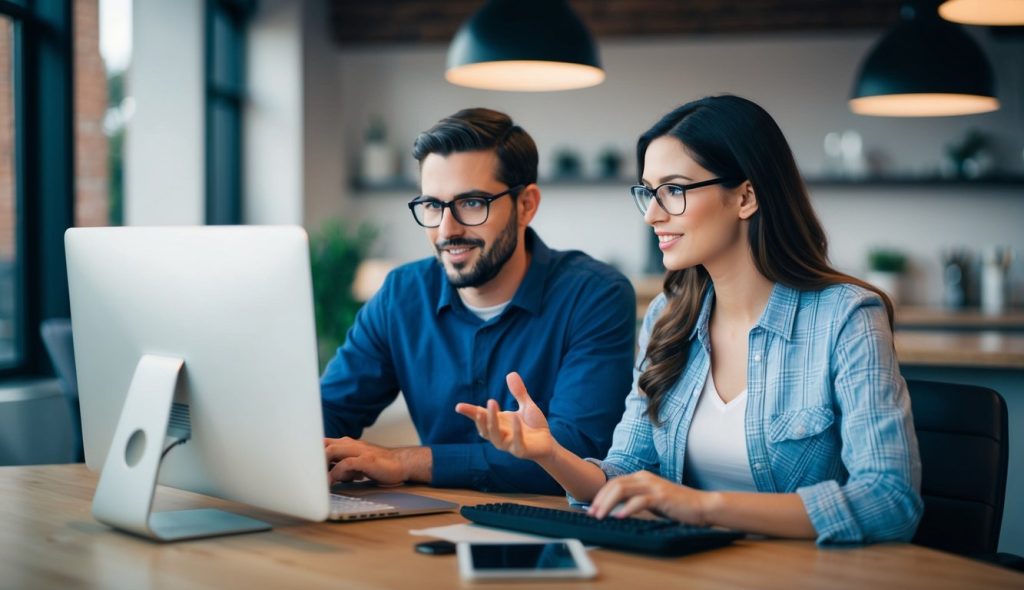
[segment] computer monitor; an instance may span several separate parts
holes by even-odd
[[[330,506],[324,448],[307,233],[297,227],[178,227],[74,228],[65,234],[72,321],[86,462],[91,471],[102,470],[93,505],[94,517],[121,530],[164,541],[269,529],[268,524],[242,516],[214,510],[150,512],[156,483],[232,500],[310,520],[325,520]]]

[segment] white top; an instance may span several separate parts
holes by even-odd
[[[478,307],[470,305],[463,298],[463,303],[469,311],[470,311],[485,322],[501,314],[507,307],[510,304],[511,300],[499,304],[494,306],[482,307]]]
[[[728,403],[723,402],[714,384],[710,368],[691,422],[685,454],[684,481],[689,486],[704,490],[737,491],[757,492],[749,463],[745,432],[746,389]]]

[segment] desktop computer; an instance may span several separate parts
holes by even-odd
[[[165,541],[269,529],[269,525],[244,516],[213,510],[151,512],[156,483],[245,503],[305,519],[321,521],[328,517],[330,507],[319,388],[307,233],[297,227],[213,226],[205,227],[73,228],[65,236],[74,344],[80,394],[85,455],[89,469],[101,472],[92,510],[97,520],[134,534]]]

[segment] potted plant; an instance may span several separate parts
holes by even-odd
[[[951,144],[946,146],[946,153],[949,159],[952,174],[957,178],[965,179],[983,176],[992,169],[993,161],[990,151],[990,137],[974,128],[967,131],[961,139]]]
[[[907,257],[903,252],[888,248],[874,248],[869,252],[868,261],[868,271],[866,280],[886,293],[895,305],[900,301],[902,277],[907,265]]]
[[[581,176],[582,166],[579,154],[575,151],[569,148],[561,148],[555,152],[555,177],[561,179],[577,178]]]
[[[358,266],[366,256],[377,232],[371,226],[364,224],[353,230],[339,220],[329,220],[323,224],[320,230],[310,235],[311,263],[314,305],[319,356],[321,371],[334,355],[336,350],[343,342],[361,304],[353,295],[352,288]]]
[[[363,148],[360,175],[362,181],[368,184],[380,184],[394,180],[395,174],[395,159],[392,151],[387,142],[386,125],[380,116],[372,117],[365,133],[365,142]]]
[[[622,162],[622,156],[618,150],[613,146],[608,146],[599,153],[597,157],[599,174],[601,178],[610,179],[616,179],[620,177]]]

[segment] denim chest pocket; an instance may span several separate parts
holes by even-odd
[[[776,443],[787,441],[795,441],[810,438],[825,432],[834,422],[834,412],[830,407],[820,406],[784,412],[773,416],[768,433],[770,442]]]

